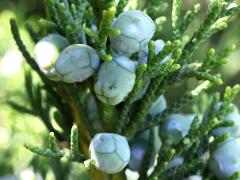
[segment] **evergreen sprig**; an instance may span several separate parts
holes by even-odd
[[[181,36],[180,35],[179,29],[180,25],[180,21],[181,17],[180,18],[181,13],[181,9],[183,0],[174,0],[173,2],[172,17],[172,24],[174,35],[177,37]]]
[[[184,19],[180,24],[178,28],[179,28],[178,33],[176,33],[176,38],[178,39],[183,36],[184,32],[186,31],[189,26],[193,21],[198,14],[200,10],[201,7],[200,4],[196,4],[194,7],[194,9],[190,11],[187,11],[184,17]]]
[[[132,91],[130,93],[128,97],[124,103],[120,114],[119,119],[120,126],[118,127],[119,129],[118,131],[121,133],[123,129],[125,129],[127,121],[128,121],[128,114],[130,110],[132,104],[136,95],[142,86],[143,81],[143,77],[142,79],[144,73],[147,69],[147,64],[143,63],[138,68],[136,74],[136,81]]]
[[[165,156],[172,157],[167,160],[169,161],[164,161],[160,158],[159,157],[158,160],[157,165],[156,165],[154,170],[152,174],[151,174],[149,178],[152,179],[157,179],[162,176],[161,175],[166,169],[168,164],[174,157],[174,155],[171,155],[170,151],[173,149],[175,149],[175,154],[179,154],[183,152],[183,151],[190,143],[203,137],[208,135],[211,130],[215,128],[219,121],[215,118],[212,119],[206,123],[203,123],[199,125],[199,121],[198,118],[195,118],[193,122],[188,135],[178,144],[174,147],[170,146],[164,150],[160,150],[158,156],[161,157],[164,152],[166,153]],[[191,166],[195,163],[194,162],[193,160],[190,164],[187,165]]]
[[[205,18],[204,22],[201,25],[197,32],[195,32],[195,33],[191,39],[185,46],[183,50],[183,53],[180,59],[180,64],[183,64],[192,62],[191,58],[196,49],[198,48],[199,44],[206,40],[209,36],[209,30],[214,22],[217,20],[221,11],[221,5],[219,1],[220,0],[211,0],[210,3],[207,15]]]
[[[202,83],[193,90],[189,92],[188,92],[182,96],[179,100],[175,102],[160,114],[156,116],[153,120],[149,121],[146,122],[143,128],[143,129],[147,129],[155,126],[159,124],[165,120],[169,115],[173,113],[177,113],[180,109],[181,108],[186,105],[190,103],[194,98],[198,97],[200,93],[201,93],[205,90],[209,89],[212,85],[209,81],[205,81]]]
[[[49,135],[49,146],[48,148],[44,147],[40,147],[35,145],[29,144],[24,144],[24,147],[29,150],[36,154],[53,158],[55,158],[62,159],[60,160],[64,163],[71,161],[76,161],[82,163],[85,158],[81,153],[79,149],[78,130],[75,124],[72,128],[71,133],[70,145],[70,149],[61,149],[58,144],[57,140],[53,132],[50,132]]]
[[[107,40],[109,36],[118,35],[120,34],[119,30],[115,30],[111,28],[112,23],[114,16],[115,18],[116,11],[116,7],[113,6],[105,10],[103,10],[102,14],[102,18],[101,20],[97,38],[97,46],[99,55],[102,60],[107,61],[111,61],[112,59],[111,55],[107,54],[106,51],[107,50],[106,46]]]
[[[47,81],[47,79],[41,72],[37,64],[33,58],[32,58],[30,54],[27,50],[26,47],[23,42],[20,36],[19,30],[16,23],[15,19],[11,19],[10,21],[11,29],[12,33],[16,43],[17,43],[17,45],[19,49],[29,65],[31,66],[31,68],[37,72],[43,80]]]
[[[240,172],[237,172],[233,174],[229,179],[230,180],[238,180],[240,177]]]
[[[229,127],[235,124],[231,121],[223,121],[224,117],[233,110],[229,107],[240,91],[240,86],[227,87],[221,102],[219,93],[211,96],[212,101],[201,121],[197,115],[193,121],[188,135],[177,144],[173,144],[167,139],[163,139],[163,143],[157,157],[157,164],[148,178],[148,170],[151,152],[153,148],[155,135],[152,130],[167,119],[170,114],[179,112],[184,106],[188,105],[203,92],[214,86],[222,84],[222,79],[215,71],[220,65],[225,64],[230,54],[236,49],[236,45],[230,45],[218,53],[212,48],[208,50],[206,57],[202,60],[195,59],[194,55],[198,49],[199,45],[216,33],[226,28],[232,16],[240,12],[239,6],[228,8],[232,0],[210,0],[206,16],[199,28],[187,42],[183,42],[183,36],[200,11],[200,7],[198,3],[182,17],[182,0],[173,0],[172,19],[173,37],[171,41],[167,41],[160,53],[155,54],[155,45],[153,40],[149,41],[147,63],[140,64],[136,72],[136,79],[133,89],[123,103],[117,106],[110,106],[99,101],[94,95],[93,78],[89,78],[86,82],[71,84],[49,81],[41,71],[22,41],[18,28],[14,19],[10,20],[12,34],[19,48],[30,67],[37,72],[41,79],[42,83],[34,84],[30,73],[26,73],[25,80],[25,85],[30,107],[26,107],[17,103],[9,101],[10,105],[17,110],[40,117],[50,132],[49,137],[49,147],[41,147],[29,144],[23,145],[28,149],[37,154],[59,159],[63,163],[74,161],[82,163],[88,155],[88,147],[92,137],[99,131],[108,132],[115,132],[125,135],[130,142],[136,134],[146,130],[150,130],[150,135],[148,147],[140,174],[140,179],[170,179],[175,178],[180,179],[198,170],[203,171],[209,157],[208,151],[214,149],[228,138],[227,133],[211,142],[211,132],[215,129],[221,127]],[[117,6],[115,0],[73,0],[69,1],[45,0],[45,4],[48,17],[40,20],[43,32],[53,32],[65,36],[71,44],[88,44],[95,48],[101,60],[106,61],[111,61],[109,37],[121,34],[119,30],[111,28],[113,19],[122,12],[129,0],[120,0]],[[149,121],[146,121],[149,109],[159,96],[163,95],[168,89],[193,77],[199,82],[196,88],[186,92],[162,112]],[[149,14],[158,26],[155,37],[158,37],[163,23],[166,19],[161,13],[165,11],[168,5],[166,3],[155,0],[150,0],[138,6]],[[94,99],[99,117],[100,127],[97,131],[94,126],[95,122],[89,120],[90,113],[85,106],[89,96]],[[175,156],[181,154],[188,154],[182,165],[173,169],[168,169],[168,165]],[[54,119],[65,131],[61,134],[55,130],[51,122],[50,111],[53,106],[58,109],[54,112]],[[26,28],[35,44],[40,38],[39,32],[35,32],[31,26],[27,23]],[[142,99],[134,102],[137,94],[147,81],[151,81]],[[67,140],[70,134],[70,148],[59,147],[58,140]],[[100,172],[93,170],[92,174],[95,179],[103,177]],[[121,175],[112,175],[112,179],[123,179]],[[229,179],[238,179],[240,173],[236,173]],[[220,109],[216,109],[220,103]],[[138,56],[134,54],[133,59]],[[72,126],[75,121],[76,125]]]
[[[153,172],[150,176],[150,178],[154,179],[156,179],[162,176],[160,175],[166,170],[167,164],[170,162],[171,158],[167,163],[160,158],[161,154],[162,154],[166,153],[172,149],[175,149],[176,154],[178,154],[182,153],[184,149],[188,146],[190,142],[195,142],[204,137],[208,137],[212,131],[213,130],[220,127],[228,127],[234,124],[231,123],[233,122],[224,123],[216,118],[212,118],[212,116],[209,116],[209,119],[204,121],[201,124],[197,116],[193,121],[190,130],[188,134],[180,143],[175,146],[169,146],[165,145],[165,150],[164,148],[159,151],[159,155],[158,162]],[[227,87],[225,92],[223,104],[220,109],[219,113],[221,114],[221,112],[226,112],[228,108],[228,106],[234,99],[239,92],[239,87],[238,85],[232,88],[228,87]],[[210,148],[213,149],[223,142],[229,137],[228,134],[224,134],[224,135],[218,138],[213,141]],[[216,107],[217,99],[213,99],[213,104],[212,106]],[[198,159],[200,160],[196,165],[203,163],[202,159]],[[191,166],[195,163],[192,161],[187,165]],[[179,166],[184,168],[185,164],[184,163],[183,166]],[[224,100],[226,103],[226,105],[224,105]],[[194,168],[195,166],[191,167]],[[216,111],[213,112],[216,113]]]

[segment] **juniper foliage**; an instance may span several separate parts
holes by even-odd
[[[49,147],[41,147],[26,143],[24,147],[37,154],[58,159],[64,164],[74,161],[82,163],[89,158],[88,147],[93,136],[98,132],[110,132],[122,134],[130,141],[139,133],[163,124],[170,114],[180,112],[183,108],[196,100],[202,93],[214,86],[218,86],[223,83],[220,74],[216,74],[216,69],[227,62],[228,56],[236,49],[237,45],[228,45],[221,51],[210,48],[204,59],[195,59],[194,55],[202,43],[218,32],[226,28],[232,17],[240,12],[240,6],[228,8],[232,1],[226,0],[210,0],[205,18],[196,32],[185,43],[183,38],[191,24],[198,15],[201,4],[197,4],[183,15],[181,9],[183,0],[173,0],[172,7],[172,37],[165,45],[162,51],[158,55],[154,53],[155,49],[154,42],[150,41],[148,45],[149,50],[148,61],[139,66],[136,73],[136,79],[134,87],[124,102],[116,106],[111,106],[103,103],[96,98],[93,86],[94,76],[81,83],[68,84],[49,80],[40,70],[35,60],[25,45],[14,19],[10,20],[12,33],[16,43],[30,67],[40,76],[41,82],[37,84],[32,83],[32,71],[27,71],[25,75],[26,92],[29,99],[30,109],[15,102],[8,102],[12,107],[18,111],[40,117],[50,132],[49,137]],[[195,117],[188,135],[177,144],[172,144],[166,139],[162,139],[162,146],[157,156],[157,162],[152,173],[148,173],[149,156],[145,156],[139,179],[180,179],[195,173],[202,173],[206,178],[213,178],[206,167],[209,156],[209,149],[214,149],[229,136],[224,135],[211,141],[211,132],[216,128],[230,126],[234,123],[222,121],[223,117],[229,111],[228,106],[236,97],[240,90],[240,85],[232,87],[227,87],[222,100],[218,94],[209,94],[210,106],[202,117]],[[112,57],[110,52],[109,37],[120,34],[119,29],[112,29],[111,25],[114,18],[126,8],[128,1],[122,0],[116,5],[114,0],[44,0],[47,16],[39,20],[41,32],[52,33],[57,33],[67,38],[71,44],[81,43],[89,45],[95,49],[102,61],[111,61]],[[188,90],[177,100],[150,121],[146,120],[148,115],[148,110],[158,97],[182,82],[194,77],[198,85],[192,90]],[[171,5],[163,1],[148,0],[141,8],[151,16],[157,26],[156,37],[164,26],[164,21],[169,18],[163,17],[162,13]],[[124,173],[108,176],[90,166],[90,173],[94,179],[115,178],[122,179],[126,178]],[[187,153],[189,157],[184,160],[183,164],[175,168],[168,168],[168,164],[173,160],[176,155]],[[135,103],[134,98],[147,80],[151,81],[144,96]],[[39,33],[34,31],[30,24],[26,25],[27,30],[35,43],[41,38]],[[97,116],[92,116],[92,111],[88,109],[89,96],[96,105]],[[65,132],[59,132],[52,126],[50,117],[54,119]],[[154,136],[150,133],[148,154],[153,147]],[[69,141],[69,148],[63,148],[59,146],[59,141]],[[172,59],[165,63],[159,63],[170,54]],[[216,112],[214,108],[221,100],[222,104],[220,110]],[[236,179],[240,177],[239,172],[232,175],[230,179]],[[55,109],[54,116],[50,116],[50,109]],[[101,126],[93,126],[96,122]],[[96,29],[91,28],[94,24]]]

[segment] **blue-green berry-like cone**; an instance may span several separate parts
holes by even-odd
[[[234,139],[230,139],[226,141],[222,144],[215,150],[210,154],[209,166],[212,173],[220,179],[226,179],[231,176],[235,173],[240,171],[240,139],[238,138]]]
[[[191,114],[187,115],[179,114],[171,114],[161,127],[160,134],[161,132],[161,138],[168,138],[172,143],[177,144],[187,135],[191,126],[191,124],[195,116],[196,115]]]
[[[139,10],[128,10],[130,11],[122,12],[113,23],[112,28],[115,29],[119,29],[121,32],[121,34],[116,36],[112,36],[110,39],[111,45],[114,50],[120,54],[132,54],[138,52],[144,48],[148,43],[151,39],[155,33],[156,27],[152,19],[146,14]]]
[[[110,105],[116,105],[120,103],[128,96],[129,92],[131,92],[134,86],[136,76],[135,73],[137,65],[137,63],[129,59],[128,57],[124,56],[115,56],[111,62],[104,62],[100,67],[96,80],[94,87],[95,92],[99,100]]]
[[[137,135],[132,141],[130,144],[131,155],[130,160],[128,166],[128,168],[134,171],[139,171],[141,168],[146,152],[147,152],[149,135],[149,131],[146,131],[142,133]]]
[[[167,103],[165,98],[162,94],[152,105],[148,113],[151,117],[154,117],[159,114],[163,112],[167,107]]]
[[[94,49],[87,45],[81,44],[76,44],[69,46],[65,49],[63,51],[59,56],[56,62],[55,67],[57,73],[61,76],[61,80],[67,83],[81,82],[85,80],[95,73],[98,67],[100,62],[97,52]]]
[[[38,42],[37,43],[34,49],[34,52],[36,57],[36,61],[40,69],[46,76],[48,78],[51,80],[58,81],[60,80],[60,76],[58,74],[55,69],[55,63],[61,51],[69,45],[69,44],[66,38],[60,35],[56,34],[49,34],[49,35],[45,37]]]
[[[136,135],[130,144],[131,153],[131,157],[128,166],[128,168],[133,171],[140,171],[142,166],[144,162],[144,159],[145,157],[150,159],[149,168],[148,166],[149,169],[153,168],[154,164],[156,161],[156,156],[162,144],[161,140],[159,137],[159,127],[154,127],[154,138],[153,147],[149,153],[150,154],[145,154],[148,152],[149,144],[150,131],[148,130],[142,133]]]
[[[147,45],[143,50],[139,52],[138,57],[139,64],[140,63],[147,63],[148,56],[148,52],[149,50]],[[164,41],[160,39],[159,39],[155,41],[154,40],[155,48],[155,55],[156,55],[163,50],[164,45],[165,45]],[[169,55],[163,59],[160,63],[161,64],[162,64],[166,62],[171,59],[171,55]]]
[[[91,159],[94,160],[96,168],[106,173],[111,174],[120,172],[128,163],[130,158],[130,149],[127,141],[125,137],[117,134],[109,133],[103,133],[99,134],[96,134],[92,140],[89,147],[90,155]]]

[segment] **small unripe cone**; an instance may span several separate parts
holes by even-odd
[[[110,39],[112,48],[120,54],[132,54],[138,52],[146,46],[155,33],[156,27],[154,23],[150,17],[146,14],[141,11],[137,10],[129,10],[131,11],[122,12],[113,23],[112,28],[115,29],[119,29],[121,32],[121,34],[117,36],[112,36]]]
[[[94,87],[95,92],[99,100],[100,100],[105,103],[112,105],[116,105],[122,102],[132,90],[134,86],[136,76],[135,71],[137,66],[137,62],[131,61],[128,57],[124,56],[114,56],[112,61],[103,63],[100,68],[98,73]]]
[[[159,97],[152,105],[148,113],[151,117],[155,117],[157,115],[161,113],[166,109],[167,105],[167,103],[165,98],[163,95]]]
[[[59,56],[56,62],[55,66],[57,73],[61,76],[61,80],[67,83],[81,82],[87,79],[88,78],[95,72],[99,65],[100,61],[96,51],[94,49],[87,45],[81,44],[75,44],[66,48]]]
[[[210,154],[209,166],[213,174],[216,176],[220,179],[226,179],[231,176],[235,173],[240,171],[240,141],[237,137],[237,139],[230,139],[226,141],[222,144],[215,150]]]
[[[140,171],[142,166],[143,166],[144,160],[146,157],[150,159],[149,168],[152,169],[156,160],[157,153],[158,153],[160,148],[162,144],[161,140],[159,137],[159,127],[154,127],[154,139],[153,146],[150,153],[148,150],[149,146],[149,141],[150,131],[148,130],[140,134],[137,134],[131,142],[130,145],[131,153],[131,157],[128,166],[129,169],[133,171]],[[149,152],[149,154],[145,154],[148,152]]]
[[[37,62],[41,71],[50,79],[55,81],[59,81],[60,79],[60,77],[56,71],[54,66],[59,54],[63,49],[69,45],[69,44],[66,38],[57,34],[49,34],[49,35],[40,40],[36,45],[34,50]]]
[[[160,132],[162,138],[169,138],[169,139],[171,142],[176,144],[180,142],[188,133],[195,115],[191,114],[190,115],[176,114],[171,114],[167,120],[165,122],[161,128]]]
[[[91,159],[94,161],[94,165],[100,170],[106,173],[111,174],[120,172],[128,163],[130,158],[130,149],[127,141],[126,138],[117,134],[109,133],[102,133],[100,134],[96,134],[92,140],[89,148],[90,154]]]

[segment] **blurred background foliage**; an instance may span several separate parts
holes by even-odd
[[[9,19],[12,17],[16,18],[21,33],[31,53],[34,45],[27,33],[24,27],[26,22],[29,22],[36,31],[39,27],[37,20],[45,14],[43,4],[43,0],[0,0],[0,158],[0,180],[5,179],[35,179],[68,179],[70,178],[64,176],[65,172],[69,171],[69,167],[61,166],[58,161],[36,156],[22,147],[23,142],[37,142],[37,144],[45,144],[48,132],[41,120],[33,116],[23,114],[17,112],[10,107],[7,102],[12,100],[28,107],[28,99],[24,90],[24,71],[29,68],[24,61],[13,40],[10,31]],[[234,16],[227,29],[217,34],[201,46],[194,58],[203,58],[209,48],[213,47],[219,50],[232,43],[236,43],[240,42],[240,16]],[[218,87],[214,87],[211,91],[216,90],[223,92],[225,85],[232,85],[240,82],[240,52],[238,48],[231,56],[229,62],[219,69],[224,80],[224,84]],[[205,14],[208,0],[185,0],[182,10],[185,12],[193,7],[197,3],[201,3],[201,13],[188,30],[188,34],[192,34],[197,29]],[[163,0],[169,3],[168,9],[162,14],[161,20],[166,21],[163,25],[161,32],[157,36],[165,41],[171,38],[171,0]],[[171,102],[177,98],[181,90],[192,87],[194,80],[190,80],[178,88],[177,92],[173,89],[167,93],[168,101]],[[74,179],[79,176],[78,171],[79,165],[73,164],[71,169],[71,178]],[[141,8],[144,4],[144,0],[139,0],[140,5],[136,6],[136,0],[130,0],[129,8]],[[204,94],[198,99],[199,103],[206,100],[208,95]],[[187,111],[191,110],[198,111],[195,104],[191,109],[187,109]],[[235,103],[240,106],[239,97]],[[34,81],[38,81],[38,77],[34,76]],[[239,4],[240,0],[234,2]],[[86,173],[84,179],[87,179]],[[53,172],[58,171],[58,173]]]

